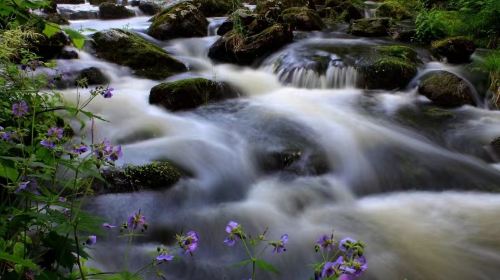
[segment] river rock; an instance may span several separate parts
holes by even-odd
[[[182,2],[164,10],[152,18],[152,23],[148,30],[148,34],[157,39],[162,40],[166,40],[175,38],[192,37],[202,37],[207,35],[208,21],[198,8],[189,2]]]
[[[258,0],[257,2],[255,11],[258,13],[263,14],[270,10],[275,9],[283,10],[288,8],[295,7],[307,7],[308,5],[308,1],[306,0]]]
[[[264,20],[262,16],[251,12],[250,10],[246,9],[239,9],[235,11],[218,27],[217,31],[217,35],[222,36],[233,29],[235,20],[238,20],[241,25],[245,28],[248,29],[249,25],[253,22],[259,18],[259,20]],[[268,26],[267,24],[266,27]]]
[[[183,173],[180,169],[169,162],[163,161],[140,166],[127,166],[123,168],[117,168],[105,170],[101,173],[107,184],[103,184],[97,181],[93,186],[93,189],[96,194],[117,193],[122,193],[133,192],[148,189],[159,190],[171,187],[177,183],[182,177]]]
[[[350,24],[349,31],[352,34],[358,36],[372,37],[387,36],[391,23],[391,18],[367,18],[355,20]]]
[[[89,3],[92,5],[98,6],[103,3],[111,3],[116,4],[117,1],[115,0],[89,0]]]
[[[52,36],[48,37],[44,35],[40,36],[32,45],[33,51],[44,59],[51,59],[55,58],[61,54],[65,46],[72,44],[69,38],[64,32],[58,32]]]
[[[466,63],[470,61],[470,57],[476,49],[476,47],[473,41],[465,37],[453,37],[431,42],[431,50],[433,54],[439,57],[446,58],[447,61],[451,63]]]
[[[155,104],[160,105],[171,111],[187,110],[192,109],[205,104],[230,98],[234,98],[239,96],[239,92],[226,83],[214,81],[202,78],[190,78],[181,80],[159,84],[151,89],[149,99],[150,104]]]
[[[408,10],[405,6],[396,1],[389,1],[381,4],[376,10],[376,15],[379,17],[388,17],[399,20],[412,18],[412,12]]]
[[[374,48],[374,54],[360,60],[356,66],[362,77],[360,82],[362,87],[369,89],[382,89],[391,90],[404,88],[413,78],[417,73],[417,65],[419,61],[417,54],[413,49],[405,46],[381,46]]]
[[[147,41],[138,35],[132,32],[118,29],[110,29],[112,30],[101,31],[92,35],[93,40],[92,44],[96,52],[97,56],[120,65],[127,66],[133,69],[136,75],[152,79],[163,79],[175,74],[188,70],[183,63],[172,57],[164,50],[154,44]]]
[[[109,83],[109,79],[103,74],[101,70],[95,67],[91,67],[81,70],[76,80],[80,80],[85,79],[87,85],[103,85]]]
[[[499,159],[500,159],[500,136],[498,137],[492,141],[491,141],[490,145],[492,149],[492,150]]]
[[[69,23],[68,18],[65,16],[57,12],[53,12],[55,13],[51,13],[43,14],[41,17],[45,19],[46,21],[58,24],[59,25],[68,25]]]
[[[315,30],[319,30],[324,29],[325,25],[316,11],[310,9],[306,7],[292,7],[284,10],[282,14],[283,22],[290,25],[294,30],[310,31]]]
[[[135,12],[126,8],[125,6],[120,5],[112,3],[103,3],[99,5],[99,17],[102,19],[120,19],[133,17],[135,16]]]
[[[78,53],[74,50],[65,50],[63,49],[60,54],[59,54],[57,58],[60,59],[78,59],[79,57]]]
[[[293,33],[289,28],[281,24],[275,24],[256,34],[247,36],[238,33],[234,30],[227,33],[210,47],[208,56],[215,60],[240,64],[247,65],[254,63],[258,59],[260,59],[266,55],[275,51],[293,40]],[[258,28],[252,28],[252,30],[258,30]]]
[[[363,7],[358,4],[351,1],[345,0],[328,0],[324,3],[326,8],[331,8],[335,12],[335,16],[336,20],[341,20],[346,22],[350,22],[353,20],[361,19],[364,17],[363,12]],[[333,15],[331,11],[328,11],[330,17]]]
[[[456,107],[464,105],[474,105],[473,93],[468,83],[461,78],[451,73],[444,71],[437,71],[430,74],[422,80],[421,84],[419,85],[418,92],[431,100],[436,105],[444,107]]]
[[[138,7],[140,11],[147,15],[154,15],[160,12],[161,10],[161,6],[153,2],[145,1],[141,1],[138,3]]]
[[[205,17],[213,17],[224,16],[229,14],[237,7],[233,7],[233,1],[223,0],[192,0],[193,4],[202,12]]]

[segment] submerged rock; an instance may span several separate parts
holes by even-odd
[[[227,33],[210,47],[208,56],[212,59],[225,62],[229,62],[246,65],[252,64],[257,60],[277,50],[288,43],[292,42],[293,38],[293,33],[289,28],[281,24],[274,24],[260,32],[249,36],[238,33],[234,30]]]
[[[316,11],[310,9],[306,7],[295,7],[284,10],[282,14],[283,22],[290,25],[294,30],[300,30],[304,31],[319,30],[324,29],[325,25]]]
[[[455,107],[465,105],[474,105],[473,93],[468,83],[461,78],[451,73],[444,71],[436,71],[424,78],[418,88],[419,93],[427,97],[436,105],[444,107]]]
[[[365,58],[359,62],[357,68],[362,75],[361,86],[370,89],[385,89],[390,90],[404,88],[412,79],[417,73],[417,64],[419,61],[417,54],[413,49],[405,46],[380,46],[374,49],[375,53],[372,57]]]
[[[187,110],[192,109],[205,104],[230,98],[234,98],[239,96],[239,92],[226,83],[222,82],[218,82],[202,78],[189,78],[172,82],[162,83],[152,88],[150,92],[149,100],[150,104],[155,104],[160,105],[167,109],[172,111]]]
[[[178,168],[169,162],[162,161],[140,166],[128,166],[124,168],[118,169],[105,170],[102,175],[106,182],[106,184],[98,183],[94,184],[93,189],[96,194],[117,193],[122,193],[138,191],[146,189],[163,189],[171,187],[180,180],[184,173]]]
[[[352,22],[349,28],[349,32],[354,35],[359,36],[372,37],[387,36],[389,33],[389,29],[391,25],[391,18],[366,18],[364,19],[359,19]]]
[[[172,57],[164,50],[154,44],[147,41],[138,35],[129,31],[117,29],[108,30],[99,32],[92,35],[92,44],[96,52],[97,56],[120,65],[127,66],[133,69],[136,75],[152,79],[163,79],[175,74],[188,70],[183,63]]]
[[[190,2],[182,2],[166,9],[162,11],[151,19],[152,23],[148,30],[148,34],[153,37],[160,40],[166,40],[175,38],[192,37],[202,37],[207,35],[208,22],[199,9]]]
[[[452,37],[432,42],[431,46],[431,50],[434,55],[445,58],[448,62],[453,63],[466,63],[470,61],[470,56],[476,51],[476,47],[473,41],[465,37]]]
[[[129,18],[135,16],[135,15],[134,11],[128,9],[124,6],[112,3],[103,3],[99,5],[99,15],[101,19],[118,19]]]

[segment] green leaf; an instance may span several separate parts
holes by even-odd
[[[13,255],[17,256],[22,258],[24,255],[24,251],[25,247],[23,243],[19,242],[16,242],[14,245],[13,251]]]
[[[76,48],[81,49],[83,48],[85,43],[86,37],[79,32],[69,28],[65,28],[64,30],[67,35],[69,36],[72,41],[72,42]]]
[[[237,267],[242,267],[248,265],[252,263],[252,259],[248,259],[243,261],[242,261],[232,265],[232,266]]]
[[[256,266],[261,269],[265,271],[273,272],[274,273],[279,274],[279,270],[275,268],[272,264],[268,263],[265,261],[261,259],[256,259],[255,262]]]
[[[4,260],[5,261],[10,262],[21,265],[28,268],[35,270],[37,270],[37,265],[30,260],[21,258],[21,257],[16,256],[8,254],[4,252],[0,252],[0,260]]]
[[[18,171],[14,168],[6,165],[5,164],[0,162],[0,177],[8,178],[10,180],[14,182],[15,181],[16,181],[19,175]]]
[[[52,23],[46,22],[45,25],[43,32],[43,34],[50,38],[56,34],[61,31],[61,30],[60,26],[54,23]]]

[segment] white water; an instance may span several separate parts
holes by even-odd
[[[268,259],[280,269],[281,275],[260,274],[260,279],[307,279],[312,276],[309,264],[318,260],[312,248],[317,237],[334,229],[338,237],[350,236],[366,241],[369,269],[363,279],[496,279],[499,274],[500,248],[500,195],[481,191],[500,188],[500,172],[483,160],[481,149],[500,132],[500,113],[472,107],[453,109],[453,124],[437,123],[438,137],[426,123],[413,126],[399,113],[406,109],[418,120],[425,117],[418,108],[428,102],[413,91],[368,93],[355,88],[356,72],[351,66],[333,66],[336,56],[332,56],[323,75],[309,68],[292,67],[272,68],[275,58],[285,54],[292,56],[290,65],[300,65],[296,49],[317,44],[352,45],[371,45],[377,42],[364,39],[307,38],[289,46],[264,62],[261,68],[254,69],[226,64],[215,65],[206,58],[207,50],[216,37],[172,40],[161,45],[188,64],[193,71],[170,79],[192,76],[202,76],[228,82],[244,92],[244,98],[217,103],[186,112],[173,113],[147,103],[149,91],[157,82],[132,76],[127,68],[101,61],[84,52],[74,61],[59,61],[60,67],[68,71],[94,65],[103,70],[110,78],[116,95],[111,99],[98,99],[87,108],[110,122],[96,122],[95,133],[98,139],[106,138],[123,145],[124,155],[119,164],[140,164],[159,159],[169,159],[193,174],[169,190],[98,196],[88,207],[105,217],[107,222],[119,224],[131,213],[140,207],[150,223],[149,233],[131,247],[129,269],[137,268],[148,262],[157,246],[170,240],[172,231],[195,229],[200,232],[201,246],[194,259],[186,258],[163,267],[170,279],[244,279],[250,272],[229,266],[242,259],[237,250],[223,246],[224,227],[228,220],[237,220],[255,234],[269,225],[271,237],[276,238],[286,231],[290,236],[289,250],[282,256],[267,255]],[[126,267],[121,257],[126,249],[124,242],[110,235],[100,239],[93,252],[95,264],[107,272]],[[271,173],[261,169],[259,157],[267,153],[299,148],[303,155],[290,171]],[[100,29],[123,26],[124,21],[74,21],[71,25]],[[147,28],[147,18],[135,18],[129,22],[133,31]],[[318,157],[328,170],[319,174],[310,168]],[[69,101],[74,99],[74,90],[62,92]]]

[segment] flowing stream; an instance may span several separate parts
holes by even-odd
[[[130,246],[113,232],[102,238],[91,251],[94,265],[103,270],[137,269],[149,261],[159,244],[173,244],[173,233],[195,229],[201,236],[200,247],[194,257],[186,257],[162,267],[170,279],[249,279],[250,271],[232,266],[244,258],[243,249],[224,246],[224,227],[229,220],[239,221],[249,232],[258,233],[269,227],[269,237],[276,238],[287,232],[290,237],[288,251],[280,256],[270,253],[264,256],[280,270],[280,275],[258,273],[259,279],[309,279],[312,275],[311,264],[319,260],[313,244],[320,235],[334,231],[337,237],[349,236],[365,241],[369,269],[361,279],[456,279],[498,279],[500,272],[500,195],[490,191],[500,190],[500,170],[491,161],[485,146],[500,133],[500,112],[468,106],[446,111],[435,108],[411,86],[405,92],[366,91],[356,87],[357,73],[349,62],[351,52],[358,48],[388,43],[377,39],[364,39],[331,32],[305,34],[252,68],[211,62],[207,56],[209,46],[218,38],[214,35],[221,18],[213,18],[207,32],[211,36],[161,42],[144,35],[190,66],[191,71],[169,78],[204,77],[227,82],[243,91],[244,97],[212,104],[190,111],[172,113],[148,103],[149,90],[159,82],[133,76],[129,69],[97,59],[85,51],[79,51],[80,60],[58,60],[60,71],[72,71],[92,66],[98,67],[110,78],[115,94],[112,99],[98,99],[88,108],[110,122],[96,122],[95,137],[123,144],[124,156],[118,164],[143,164],[155,160],[168,159],[192,174],[170,188],[162,191],[101,195],[89,202],[89,209],[105,217],[107,222],[120,225],[131,213],[140,208],[150,224],[149,231]],[[91,31],[117,27],[145,32],[149,17],[139,16],[129,20],[71,20],[71,27]],[[262,168],[269,155],[290,152],[300,153],[300,159],[278,173]],[[446,69],[445,65],[433,63],[421,69]],[[74,99],[74,88],[63,92],[68,101]],[[320,68],[310,57],[320,57],[324,62]],[[335,50],[344,47],[342,52],[326,52],[325,46]],[[123,256],[129,251],[129,264],[124,264]]]

